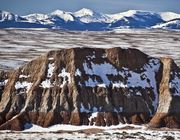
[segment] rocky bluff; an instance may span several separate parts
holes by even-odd
[[[180,128],[180,69],[171,58],[153,58],[135,49],[109,48],[111,49],[87,48],[72,48],[70,49],[63,49],[55,51],[51,51],[46,54],[11,72],[0,72],[0,129],[23,130],[29,123],[47,127],[56,124],[89,125],[105,126],[116,125],[120,123],[147,124],[152,127],[161,127]]]

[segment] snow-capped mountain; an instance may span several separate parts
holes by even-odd
[[[165,21],[170,21],[171,20],[180,18],[180,14],[175,13],[171,12],[164,12],[160,13],[161,18]]]
[[[44,14],[40,14],[36,13],[35,14],[31,14],[26,16],[23,16],[24,18],[31,22],[38,22],[42,20],[44,20],[48,18],[48,15]]]
[[[123,27],[130,28],[150,28],[158,23],[163,23],[164,21],[159,14],[153,12],[141,11],[131,10],[129,11],[113,15],[109,15],[115,20],[111,23],[111,28],[125,28]]]
[[[109,17],[105,14],[98,13],[93,11],[89,9],[84,8],[74,13],[74,16],[78,18],[81,22],[86,23],[100,22],[100,23],[104,22],[105,23],[110,23],[109,20],[110,22],[110,17]]]
[[[130,10],[125,12],[113,14],[107,14],[107,15],[110,19],[111,22],[114,22],[122,19],[128,17],[133,17],[136,13],[138,11],[134,10]]]
[[[26,16],[19,16],[9,12],[5,11],[0,11],[0,28],[46,28],[50,27],[49,25],[47,26],[43,25],[44,21],[43,22],[39,22],[41,21],[40,18],[37,17],[41,15],[42,14],[33,14]]]
[[[76,30],[89,30],[93,31],[112,30],[122,28],[132,28],[149,29],[153,28],[168,29],[180,29],[180,14],[175,13],[171,12],[164,12],[158,13],[146,11],[135,10],[131,10],[124,12],[113,14],[107,14],[99,13],[90,9],[84,8],[76,12],[69,12],[58,10],[55,11],[49,14],[43,14],[37,13],[24,16],[19,16],[9,12],[4,11],[0,11],[0,28],[7,28],[11,27],[18,28],[46,28],[53,29]]]
[[[23,18],[19,16],[9,12],[5,11],[0,11],[0,22],[13,21],[18,21],[25,20]]]
[[[82,9],[74,13],[75,16],[78,17],[92,16],[93,16],[94,13],[91,9],[83,8]]]
[[[53,12],[50,14],[50,17],[56,17],[56,16],[62,19],[67,22],[70,21],[74,21],[74,17],[73,16],[70,12],[60,11],[62,10],[57,10]]]

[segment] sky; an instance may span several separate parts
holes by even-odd
[[[49,13],[54,11],[58,9],[66,11],[74,12],[79,10],[83,8],[88,8],[93,10],[97,12],[106,13],[114,13],[121,12],[129,10],[142,10],[160,12],[169,11],[173,12],[180,13],[180,0],[0,0],[0,10],[3,10],[11,12],[17,14],[22,15],[26,15],[32,13]]]

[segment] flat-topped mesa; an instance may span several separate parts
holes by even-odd
[[[103,126],[116,125],[120,123],[128,123],[139,124],[148,123],[156,112],[158,106],[159,98],[159,88],[161,93],[162,80],[164,75],[164,62],[159,59],[151,57],[135,49],[109,48],[111,49],[89,48],[72,48],[70,49],[63,49],[49,52],[14,71],[9,77],[8,81],[3,91],[0,103],[0,129],[22,130],[26,128],[26,124],[29,123],[35,124],[46,127],[56,124],[91,125]],[[175,64],[174,68],[170,74],[171,80],[172,82],[166,87],[172,91],[173,96],[179,96],[179,89],[177,88],[180,84],[179,69]],[[178,108],[176,108],[175,112],[179,112]],[[176,103],[180,101],[178,97]],[[172,100],[168,103],[174,103]],[[168,105],[173,107],[173,104]]]

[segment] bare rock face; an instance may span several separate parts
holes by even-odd
[[[150,126],[156,127],[160,127],[165,126],[171,128],[180,128],[180,86],[180,70],[173,61],[172,59],[168,58],[162,58],[161,60],[163,64],[163,68],[162,79],[160,83],[159,94],[159,105],[156,112],[154,116],[150,122]]]
[[[45,127],[57,124],[90,125],[105,126],[116,125],[120,123],[128,123],[139,124],[150,123],[151,126],[156,127],[166,126],[169,127],[179,127],[180,101],[180,72],[178,68],[171,59],[159,59],[151,57],[135,49],[129,49],[113,48],[109,49],[87,48],[74,48],[70,49],[63,49],[55,51],[52,51],[32,61],[9,74],[8,80],[1,75],[0,76],[3,89],[0,89],[1,94],[0,107],[0,129],[24,130],[27,122]]]

